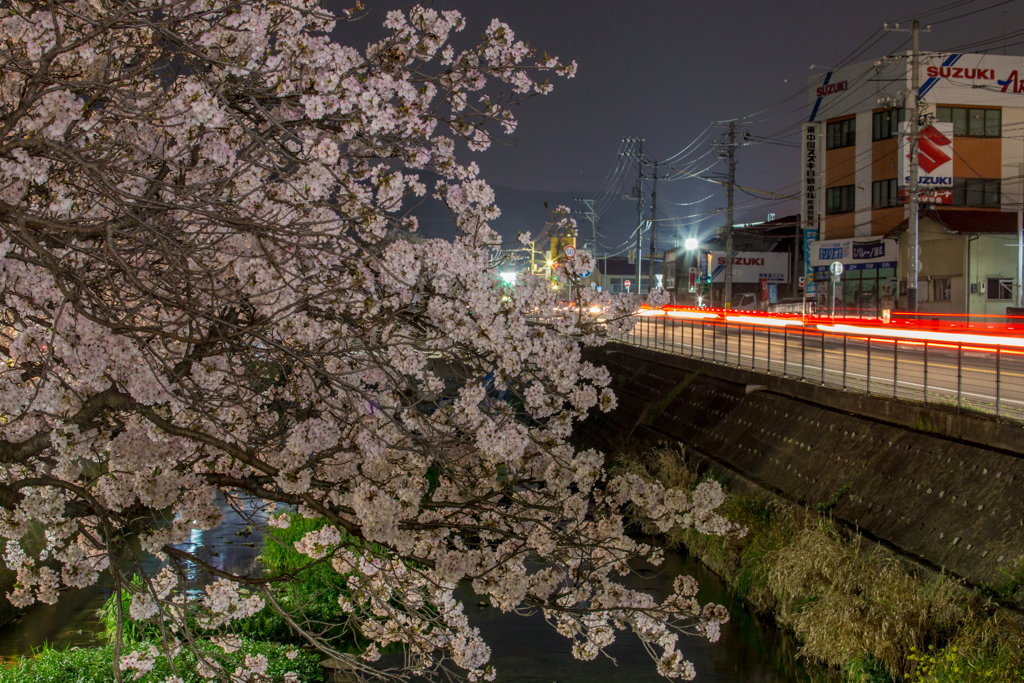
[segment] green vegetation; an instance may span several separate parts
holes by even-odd
[[[299,620],[308,628],[327,638],[338,651],[361,651],[358,634],[347,628],[347,617],[338,604],[338,596],[347,591],[347,575],[339,575],[328,562],[314,563],[310,558],[295,551],[293,545],[307,533],[323,527],[327,522],[322,519],[308,519],[292,512],[288,529],[275,529],[273,537],[265,537],[260,557],[267,576],[296,575],[294,580],[281,582],[275,589],[274,597],[286,610],[303,615]],[[113,596],[98,610],[109,643],[102,647],[63,650],[43,649],[33,657],[25,657],[12,667],[0,669],[0,683],[106,683],[114,681],[112,667],[113,641],[116,636],[117,604]],[[305,683],[317,683],[324,680],[324,671],[319,665],[320,655],[300,651],[294,659],[287,659],[288,651],[296,651],[306,640],[296,634],[276,610],[267,608],[256,615],[232,623],[229,630],[246,644],[242,648],[252,654],[265,654],[269,662],[268,676],[279,681],[286,672],[296,672]],[[124,619],[122,637],[128,651],[161,642],[158,626]],[[195,654],[184,650],[174,660],[183,683],[198,683]],[[238,652],[227,654],[207,641],[199,640],[200,648],[223,661],[231,668],[241,665],[245,656]],[[172,674],[166,658],[159,658],[153,671],[139,679],[139,683],[158,683]],[[122,595],[122,608],[127,615],[132,595],[126,590]],[[137,576],[132,582],[137,589],[142,587]],[[198,635],[214,636],[213,632]]]
[[[895,680],[916,683],[969,683],[1024,680],[1024,635],[1016,624],[980,593],[947,576],[923,577],[907,569],[893,554],[878,547],[865,551],[858,537],[847,538],[826,514],[782,502],[728,493],[720,513],[748,529],[745,536],[708,537],[691,531],[674,530],[664,536],[668,546],[682,546],[724,579],[731,591],[760,613],[772,616],[783,626],[792,630],[801,642],[800,656],[843,670],[852,683],[888,683]],[[618,455],[618,469],[663,481],[666,485],[690,488],[700,481],[695,468],[688,465],[683,449],[664,446],[644,452],[628,452]],[[821,508],[829,512],[847,491],[841,488]],[[1008,578],[1007,591],[1015,591],[1019,585],[1017,573]]]
[[[43,649],[33,657],[22,658],[16,665],[6,668],[0,665],[0,683],[111,683],[115,681],[112,665],[113,657],[113,645],[91,648],[76,648],[65,650]],[[305,683],[320,683],[325,680],[325,671],[319,664],[320,659],[318,655],[300,651],[292,660],[286,656],[292,647],[273,643],[245,641],[244,647],[250,654],[267,656],[268,664],[267,675],[273,680],[283,680],[285,673],[293,672]],[[184,650],[174,660],[175,672],[184,683],[206,683],[197,673],[197,659],[194,653]],[[218,659],[229,671],[245,664],[241,651],[227,654],[212,644],[204,643],[199,646],[212,658]],[[173,674],[166,658],[157,658],[153,670],[138,679],[138,683],[161,683]],[[132,677],[130,672],[124,678],[129,681]]]
[[[346,584],[349,574],[338,574],[329,562],[316,562],[294,550],[294,544],[309,532],[318,530],[328,523],[323,518],[306,518],[296,513],[287,513],[292,523],[285,529],[273,529],[273,538],[265,537],[259,558],[265,567],[266,576],[295,575],[295,579],[276,584],[274,596],[282,608],[293,614],[301,614],[308,626],[328,639],[336,650],[346,652],[361,652],[360,634],[348,626],[349,617],[338,605],[339,596],[348,592]],[[251,617],[232,624],[232,632],[253,638],[298,644],[306,642],[296,634],[276,610],[266,609]]]
[[[361,652],[358,634],[348,628],[349,617],[338,605],[338,597],[347,592],[347,575],[338,574],[328,562],[316,562],[294,550],[294,544],[309,532],[318,530],[328,523],[323,518],[306,518],[296,513],[287,513],[291,519],[287,529],[273,529],[273,537],[265,537],[259,557],[269,578],[291,574],[296,578],[275,584],[273,597],[288,613],[301,615],[300,620],[306,627],[329,640],[339,652]],[[268,607],[255,615],[232,622],[229,632],[256,641],[269,641],[299,646],[307,641],[295,632],[278,611]],[[123,625],[123,639],[130,643],[149,641],[156,642],[160,636],[156,625],[139,624],[125,618]],[[117,613],[115,599],[112,595],[99,611],[110,643],[115,638]],[[126,590],[122,595],[123,612],[127,615],[132,596]],[[137,577],[132,585],[142,586]]]

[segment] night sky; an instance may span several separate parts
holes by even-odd
[[[698,160],[725,129],[707,128],[715,121],[741,119],[743,130],[764,141],[738,150],[737,182],[748,187],[784,193],[795,192],[798,168],[797,131],[808,115],[806,84],[813,64],[827,67],[876,59],[911,48],[909,33],[882,33],[881,24],[899,22],[907,29],[915,16],[934,27],[922,36],[922,51],[960,51],[961,46],[991,39],[987,45],[962,51],[1003,53],[1004,33],[1007,54],[1024,54],[1024,0],[1005,2],[998,0],[862,0],[856,3],[735,0],[731,2],[571,0],[505,0],[494,2],[437,0],[427,4],[437,9],[459,9],[469,21],[456,46],[479,37],[493,16],[501,19],[534,48],[580,64],[575,80],[556,79],[553,94],[531,99],[518,108],[519,128],[508,147],[495,147],[474,157],[491,185],[536,192],[503,193],[536,205],[549,196],[553,204],[574,196],[596,196],[602,202],[605,247],[618,246],[635,227],[636,203],[621,200],[636,180],[636,164],[617,182],[617,153],[624,135],[642,137],[652,158],[667,159],[693,143],[691,153],[676,166],[700,172],[716,161],[713,153]],[[659,217],[667,228],[675,218],[687,233],[724,223],[725,192],[705,181],[690,179],[659,183]],[[338,40],[363,48],[368,36],[383,37],[377,29],[389,9],[410,7],[410,2],[366,0],[371,15],[356,25],[343,26],[335,34]],[[768,211],[781,215],[796,212],[796,201],[768,201],[737,192],[737,221],[763,221]],[[517,202],[505,209],[505,227],[530,222]],[[704,172],[724,178],[724,162]]]

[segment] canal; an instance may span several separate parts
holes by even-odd
[[[694,559],[680,553],[666,553],[666,560],[659,568],[643,567],[625,581],[633,589],[648,591],[659,601],[667,595],[676,576],[686,574],[694,576],[700,584],[699,601],[726,605],[732,617],[722,628],[720,641],[714,644],[694,636],[682,636],[680,649],[696,668],[698,681],[709,683],[833,683],[844,679],[835,671],[809,671],[797,656],[797,645],[792,636],[750,613],[740,601],[731,596],[717,576]],[[498,669],[498,683],[644,683],[665,680],[656,675],[654,664],[637,638],[630,633],[621,633],[608,655],[587,663],[573,659],[569,642],[554,631],[539,614],[527,617],[503,613],[485,604],[466,584],[458,589],[469,619],[492,648],[492,664]],[[64,591],[57,605],[36,605],[0,628],[0,660],[11,661],[46,645],[57,648],[81,647],[101,644],[102,626],[96,612],[112,592],[109,582],[85,589]],[[225,570],[258,572],[261,535],[225,504],[226,522],[210,532],[195,532],[186,547],[196,551],[205,560]],[[191,587],[202,587],[208,577],[195,575]],[[381,664],[396,664],[385,656]]]

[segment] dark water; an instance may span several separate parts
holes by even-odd
[[[644,569],[624,581],[632,588],[648,591],[659,601],[667,595],[677,574],[693,575],[700,583],[699,601],[726,605],[732,617],[722,628],[721,640],[714,644],[695,636],[681,636],[679,648],[696,667],[698,681],[709,683],[831,683],[842,679],[834,672],[808,671],[796,656],[797,645],[792,637],[748,612],[741,602],[729,595],[719,578],[694,559],[671,552],[659,568]],[[665,680],[656,675],[655,665],[636,637],[622,632],[608,652],[614,660],[602,657],[587,663],[573,659],[569,642],[537,615],[526,617],[504,613],[480,603],[467,584],[458,590],[470,621],[492,649],[491,663],[496,667],[498,683],[645,683]],[[109,582],[85,589],[64,591],[57,605],[36,605],[12,622],[0,627],[0,661],[26,655],[46,644],[58,648],[99,645],[102,626],[95,612],[112,593]],[[258,531],[251,531],[241,517],[224,504],[225,522],[211,532],[195,532],[185,548],[197,550],[202,559],[224,570],[259,572],[258,549],[262,539]],[[209,581],[206,575],[194,573],[189,587],[200,587]],[[386,656],[381,664],[394,664]]]
[[[797,645],[793,637],[752,615],[739,600],[729,595],[719,578],[695,559],[675,553],[666,553],[665,562],[653,571],[645,570],[624,580],[629,587],[650,592],[657,601],[665,598],[670,591],[675,577],[681,574],[691,575],[699,581],[699,601],[726,605],[731,615],[730,621],[722,626],[721,638],[716,644],[696,636],[680,636],[679,649],[695,666],[699,683],[831,683],[843,680],[836,672],[807,670],[796,657]],[[571,656],[571,645],[538,615],[527,617],[505,614],[494,608],[481,606],[469,587],[459,589],[471,624],[477,627],[492,650],[491,662],[498,671],[498,683],[653,683],[667,680],[657,675],[655,664],[637,638],[630,633],[620,633],[608,652],[615,661],[601,656],[590,662],[577,661]]]
[[[105,573],[97,584],[83,589],[69,589],[61,592],[59,601],[56,605],[35,604],[19,616],[0,627],[0,662],[29,654],[45,645],[59,649],[77,646],[90,646],[102,644],[103,627],[96,612],[112,594],[113,582]],[[243,518],[222,500],[220,506],[225,515],[224,523],[209,531],[193,530],[189,541],[176,547],[196,554],[200,559],[222,570],[258,574],[260,565],[257,559],[262,536],[258,530],[251,529]],[[187,589],[199,589],[212,581],[209,575],[198,571],[190,562],[186,567]],[[152,572],[158,565],[154,562],[144,568]]]

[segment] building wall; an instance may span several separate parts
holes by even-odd
[[[920,312],[925,313],[929,312],[950,314],[964,312],[966,308],[966,299],[968,290],[965,272],[966,237],[950,234],[935,222],[925,218],[920,222],[919,242],[922,249],[922,268],[920,273],[918,307]],[[951,300],[942,300],[935,297],[935,282],[940,279],[950,279]]]
[[[1022,166],[1024,160],[1024,107],[1004,107],[1002,113],[1002,143],[1001,147],[1002,167],[1002,178],[1014,178],[1003,182],[1002,193],[1003,209],[1014,209],[1022,204],[1022,182],[1017,176],[1024,174]]]
[[[856,168],[855,172],[856,192],[856,209],[854,231],[854,237],[869,237],[872,233],[871,223],[873,154],[872,131],[872,112],[861,112],[856,115]]]
[[[825,165],[825,188],[856,184],[856,170],[857,146],[854,145],[825,151],[824,155]],[[826,216],[824,220],[824,227],[822,239],[834,239],[853,237],[856,216],[854,212]],[[822,203],[822,210],[827,205],[823,196]],[[852,117],[840,117],[834,120],[839,120]],[[823,129],[826,133],[827,139],[827,124]]]
[[[953,158],[954,178],[1001,178],[1002,166],[1001,156],[1002,144],[1002,138],[975,138],[959,136],[953,138],[954,160]]]
[[[999,234],[995,235],[982,235],[970,240],[969,247],[969,270],[967,291],[970,292],[970,284],[979,284],[977,295],[968,293],[969,307],[968,313],[978,314],[1004,316],[1008,306],[1013,306],[1013,300],[994,300],[989,298],[990,292],[980,293],[980,284],[991,278],[1013,280],[1016,266],[1016,249],[1008,246],[1016,243],[1016,235]]]

